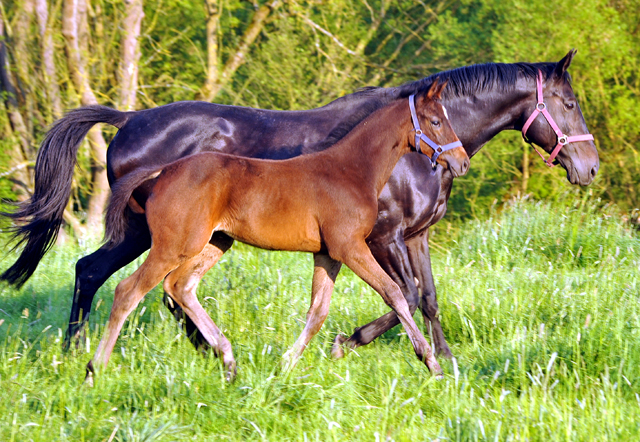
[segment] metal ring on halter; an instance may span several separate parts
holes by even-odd
[[[558,143],[564,146],[565,145],[568,143],[568,137],[565,135],[562,136],[558,138]]]
[[[441,152],[443,151],[441,146],[437,146],[439,147],[435,150],[439,153],[443,153]]]
[[[415,131],[416,135],[422,135],[423,133],[421,129],[416,129]]]
[[[536,108],[537,110],[542,111],[546,109],[546,104],[543,102],[539,103],[537,103]]]

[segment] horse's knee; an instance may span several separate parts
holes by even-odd
[[[432,319],[436,317],[438,313],[438,305],[436,296],[435,292],[427,292],[423,295],[421,305],[421,309],[428,317]]]

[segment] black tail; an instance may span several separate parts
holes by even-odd
[[[105,106],[93,105],[73,110],[55,123],[47,133],[39,150],[35,166],[35,189],[31,198],[18,206],[14,213],[1,213],[14,221],[13,237],[17,242],[14,248],[25,245],[17,261],[1,275],[0,279],[18,287],[22,286],[33,274],[42,258],[55,242],[62,223],[64,210],[69,200],[74,168],[80,143],[92,127],[98,123],[105,123],[121,128],[132,114],[119,111]]]
[[[123,241],[127,227],[128,203],[135,189],[148,180],[155,178],[163,169],[138,169],[118,179],[112,188],[112,192],[106,212],[105,219],[105,239],[108,247],[114,247]]]

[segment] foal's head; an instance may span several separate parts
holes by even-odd
[[[430,157],[434,166],[437,163],[450,170],[454,177],[465,175],[468,171],[470,162],[467,154],[450,124],[446,110],[440,101],[442,91],[446,86],[447,82],[439,83],[437,77],[427,91],[419,94],[415,98],[415,108],[419,129],[415,130],[416,136],[410,136],[410,143],[416,151],[424,153]],[[419,137],[422,133],[426,136]],[[414,119],[414,127],[416,122]]]

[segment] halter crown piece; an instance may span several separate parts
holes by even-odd
[[[420,142],[421,140],[428,144],[434,151],[433,155],[430,158],[433,168],[435,169],[437,165],[436,161],[439,155],[446,151],[462,146],[461,141],[456,141],[442,146],[437,144],[423,133],[420,127],[415,108],[415,94],[409,96],[410,111],[415,133],[415,143],[416,151],[424,154],[420,147]]]
[[[534,149],[543,160],[547,166],[552,167],[554,166],[553,162],[563,146],[571,142],[582,141],[593,141],[594,138],[592,134],[577,135],[571,136],[564,135],[548,111],[544,101],[542,85],[543,79],[542,72],[538,69],[538,76],[536,80],[537,90],[537,103],[535,109],[525,123],[522,129],[523,138],[528,142],[526,134],[530,126],[539,114],[542,114],[556,134],[558,139],[558,142],[547,161],[541,152],[531,143],[530,143]]]

